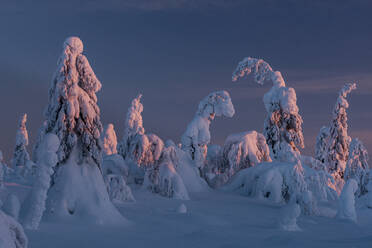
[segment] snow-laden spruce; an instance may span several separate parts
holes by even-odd
[[[341,194],[339,198],[339,203],[337,215],[337,218],[350,220],[355,222],[357,221],[357,217],[355,207],[355,195],[358,189],[358,183],[357,181],[353,179],[349,179],[344,186],[342,190]]]
[[[176,169],[179,163],[177,153],[177,147],[167,141],[167,146],[163,150],[160,163],[148,169],[145,176],[144,187],[147,188],[153,192],[162,195],[162,196],[182,200],[190,200],[188,193],[181,176],[178,174]]]
[[[143,106],[141,102],[142,95],[141,94],[132,100],[132,101],[127,114],[123,139],[118,146],[118,152],[130,166],[130,177],[133,178],[135,182],[142,182],[144,177],[144,171],[147,167],[156,165],[159,161],[164,145],[163,141],[155,134],[145,134],[142,118]]]
[[[57,135],[60,141],[60,146],[58,152],[58,164],[62,164],[68,160],[74,148],[78,146],[78,156],[74,158],[76,163],[82,164],[83,163],[100,165],[102,151],[99,138],[102,130],[102,125],[100,119],[100,111],[97,102],[96,94],[101,88],[101,84],[94,73],[86,57],[82,54],[83,50],[83,43],[78,37],[70,37],[65,40],[62,53],[58,61],[57,68],[53,78],[49,92],[49,103],[45,113],[46,125],[42,132],[47,133],[53,133]]]
[[[348,83],[343,86],[339,93],[333,112],[332,121],[330,127],[329,134],[329,138],[327,148],[327,155],[325,163],[329,172],[331,173],[335,180],[335,188],[338,193],[340,193],[342,189],[344,183],[343,176],[348,158],[349,152],[349,146],[351,139],[348,134],[347,113],[346,111],[349,106],[349,104],[346,98],[351,91],[356,89],[356,83]]]
[[[27,118],[27,114],[22,114],[19,120],[19,124],[18,129],[16,135],[16,142],[13,156],[12,161],[12,166],[15,171],[16,172],[18,177],[25,179],[31,176],[33,168],[32,167],[34,166],[27,151],[27,147],[29,143],[28,133],[27,130],[26,126]]]
[[[103,147],[103,151],[104,155],[108,155],[117,154],[117,138],[116,133],[114,129],[114,125],[110,123],[111,124],[106,125],[104,129],[103,133],[101,136]]]
[[[324,126],[321,128],[316,140],[315,154],[315,158],[321,162],[321,163],[325,163],[326,162],[327,154],[327,146],[328,142],[327,142],[330,135],[330,128],[326,126]]]
[[[57,152],[61,143],[58,138],[55,134],[49,133],[44,136],[42,141],[39,145],[37,157],[38,159],[35,179],[33,183],[32,188],[27,198],[22,207],[21,218],[22,223],[25,228],[34,230],[38,229],[41,220],[44,212],[46,208],[46,203],[48,191],[50,187],[53,173],[58,161]]]
[[[135,201],[134,196],[133,198],[132,192],[130,188],[126,183],[123,177],[123,176],[115,174],[109,174],[105,176],[105,181],[106,187],[110,197],[111,201],[119,203],[127,202],[131,202]]]
[[[263,162],[255,166],[239,171],[223,189],[229,191],[238,191],[243,194],[261,199],[265,199],[266,198],[276,203],[287,202],[285,203],[298,202],[301,208],[303,214],[316,214],[318,210],[316,201],[306,182],[304,175],[304,169],[299,160],[297,163],[279,162]]]
[[[348,159],[344,175],[344,180],[346,181],[351,178],[355,180],[358,184],[358,189],[355,195],[360,196],[366,194],[368,191],[367,186],[369,182],[369,167],[368,162],[369,158],[367,149],[365,148],[363,144],[359,139],[355,138],[350,143]]]
[[[83,54],[83,43],[78,37],[71,37],[65,40],[62,53],[58,61],[57,70],[54,76],[49,93],[49,104],[45,113],[46,125],[42,132],[55,134],[60,142],[57,153],[57,164],[53,174],[53,183],[48,192],[46,203],[46,210],[43,216],[50,220],[69,220],[84,219],[88,221],[101,224],[122,222],[124,219],[113,205],[109,198],[101,171],[102,151],[100,137],[102,126],[100,119],[100,110],[97,104],[96,92],[100,90],[101,84],[95,75],[87,59]]]
[[[27,248],[28,246],[28,240],[21,225],[13,218],[9,216],[0,210],[0,247],[3,248]]]
[[[261,85],[266,81],[271,81],[273,85],[271,89],[264,95],[263,100],[266,110],[268,114],[264,124],[264,134],[270,149],[272,159],[277,159],[281,161],[291,161],[293,162],[299,159],[299,153],[298,148],[304,148],[304,142],[302,130],[302,125],[303,121],[298,109],[295,89],[287,87],[281,73],[278,71],[274,71],[268,63],[261,59],[245,57],[238,65],[232,76],[232,80],[236,81],[240,78],[253,73],[256,82]]]
[[[185,152],[189,154],[190,158],[195,162],[195,166],[200,170],[202,170],[205,164],[207,152],[207,146],[210,142],[211,136],[209,128],[212,120],[214,120],[215,116],[221,116],[232,117],[235,112],[229,93],[226,91],[218,91],[211,93],[202,100],[199,104],[198,109],[193,120],[189,124],[181,139],[182,148]]]

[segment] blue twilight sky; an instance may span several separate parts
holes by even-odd
[[[43,111],[47,103],[48,88],[65,38],[72,35],[78,36],[84,41],[86,55],[103,86],[98,96],[102,114],[103,123],[114,123],[119,139],[122,135],[125,116],[131,99],[141,92],[144,106],[143,118],[146,131],[155,133],[165,140],[170,138],[178,142],[188,123],[193,117],[200,100],[212,91],[224,89],[230,92],[237,113],[232,119],[218,118],[211,124],[212,142],[222,144],[227,135],[248,130],[262,130],[265,113],[262,97],[271,85],[260,86],[249,80],[231,83],[231,74],[238,62],[245,56],[259,57],[268,61],[273,68],[282,72],[287,84],[296,90],[300,112],[304,120],[305,148],[304,153],[312,154],[316,136],[321,126],[329,124],[338,91],[345,82],[358,82],[358,89],[350,95],[349,122],[349,135],[360,138],[372,152],[372,1],[364,0],[345,1],[339,0],[183,0],[57,0],[0,0],[0,111],[1,115],[0,148],[9,160],[13,149],[18,119],[22,112],[28,113],[28,128],[31,144],[30,151],[43,117]]]

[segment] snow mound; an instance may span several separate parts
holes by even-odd
[[[186,205],[182,203],[183,204],[179,205],[176,211],[178,212],[176,213],[185,214],[187,213],[187,209]]]
[[[355,193],[356,193],[358,189],[358,185],[357,181],[353,179],[349,179],[344,186],[339,199],[339,203],[337,215],[337,218],[350,220],[355,222],[357,221],[357,217],[355,209]]]
[[[111,202],[101,173],[97,166],[83,163],[84,164],[76,164],[72,158],[67,163],[59,165],[56,174],[54,183],[48,193],[47,206],[45,214],[48,219],[55,220],[81,220],[98,224],[116,224],[125,223],[125,220]]]
[[[3,248],[27,248],[28,244],[28,240],[21,225],[14,219],[6,214],[0,210],[0,247]]]

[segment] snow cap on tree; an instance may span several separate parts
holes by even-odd
[[[16,134],[16,143],[12,162],[13,164],[13,168],[15,168],[19,166],[25,166],[30,159],[29,155],[27,151],[26,147],[28,144],[28,133],[26,127],[27,118],[27,114],[22,114],[19,121],[19,127]]]
[[[102,135],[103,151],[105,155],[108,155],[117,154],[117,137],[114,129],[114,125],[110,123],[111,124],[106,125]]]
[[[46,125],[43,132],[56,134],[60,140],[60,147],[58,152],[59,164],[65,162],[70,156],[73,149],[78,145],[79,158],[77,162],[80,163],[86,162],[100,166],[101,156],[101,149],[99,137],[102,130],[102,125],[100,121],[100,111],[97,102],[96,92],[101,89],[101,83],[96,77],[86,57],[82,54],[83,50],[83,45],[81,40],[77,37],[68,37],[63,44],[63,50],[58,62],[57,70],[54,76],[49,93],[49,102],[48,107],[45,113],[46,121]]]
[[[272,154],[272,158],[281,160],[285,160],[289,157],[287,153],[288,151],[293,154],[292,157],[298,157],[299,152],[297,147],[304,148],[304,142],[302,130],[302,125],[303,121],[301,116],[298,112],[297,100],[295,90],[292,88],[287,88],[281,73],[278,71],[274,71],[268,63],[261,59],[245,57],[238,65],[232,76],[233,83],[239,79],[252,73],[253,73],[255,81],[261,85],[266,81],[271,81],[273,85],[271,89],[264,95],[263,99],[266,110],[268,114],[264,124],[264,134]],[[291,149],[287,149],[289,144]],[[287,143],[287,145],[283,145],[283,143]]]

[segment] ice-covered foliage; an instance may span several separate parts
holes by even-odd
[[[132,192],[130,188],[126,183],[123,177],[123,176],[115,174],[109,174],[105,176],[105,182],[108,193],[110,197],[111,201],[116,202],[123,203],[121,202],[126,202],[131,201],[129,202],[135,201],[134,196],[133,198]]]
[[[177,172],[175,168],[179,162],[177,156],[176,146],[170,145],[168,147],[164,148],[161,160],[161,163],[152,167],[147,169],[145,177],[144,186],[154,192],[166,197],[183,200],[189,200],[188,192],[181,177]]]
[[[114,125],[110,123],[111,124],[106,125],[104,129],[103,133],[101,136],[103,147],[103,151],[104,155],[108,155],[117,154],[117,137],[114,129]]]
[[[181,139],[182,147],[183,150],[188,153],[192,160],[195,161],[195,166],[200,169],[204,167],[207,153],[207,146],[210,142],[211,137],[209,128],[212,120],[214,120],[215,116],[221,116],[232,117],[235,112],[229,93],[226,91],[219,91],[211,93],[202,100],[199,105],[196,113],[193,120],[189,124]]]
[[[296,203],[294,202],[282,207],[279,219],[279,226],[282,230],[289,231],[301,231],[297,224],[297,218],[300,216],[301,212],[300,206]]]
[[[2,207],[2,209],[6,214],[10,216],[16,220],[18,220],[21,205],[19,200],[17,196],[15,194],[9,193]]]
[[[327,143],[328,145],[327,139],[328,139],[330,135],[330,131],[329,127],[324,126],[321,128],[316,140],[315,154],[315,158],[321,162],[324,163],[326,162],[327,152]]]
[[[266,143],[266,139],[262,134],[255,131],[251,131],[242,133],[230,135],[228,136],[222,149],[222,156],[219,168],[219,173],[226,173],[230,177],[242,169],[254,166],[259,163],[267,161],[271,162],[270,154],[268,145]]]
[[[363,144],[359,139],[356,138],[351,141],[349,149],[349,154],[344,175],[344,180],[353,179],[357,181],[358,185],[357,196],[365,195],[368,191],[367,186],[369,179],[369,167],[368,162],[369,158],[367,149],[365,148]]]
[[[264,134],[271,153],[271,158],[286,162],[288,161],[295,161],[299,159],[299,153],[298,148],[304,148],[304,142],[302,130],[302,125],[303,121],[298,109],[295,89],[286,87],[283,77],[279,71],[274,71],[265,60],[248,57],[242,60],[238,65],[232,76],[232,80],[235,81],[253,72],[256,83],[262,84],[266,81],[271,81],[273,85],[271,89],[264,95],[263,100],[266,110],[268,114],[264,123]]]
[[[347,83],[340,91],[333,112],[332,121],[330,126],[330,130],[329,139],[327,147],[327,153],[326,164],[329,172],[334,176],[335,180],[341,183],[345,169],[349,153],[349,146],[351,139],[348,135],[347,131],[348,129],[347,119],[347,115],[346,111],[349,106],[348,102],[346,98],[349,93],[356,88],[356,83]],[[340,185],[342,187],[337,187],[339,191],[343,187]]]
[[[0,209],[0,247],[3,248],[27,248],[28,246],[28,240],[21,225],[13,218],[7,215],[3,212]]]
[[[49,133],[45,134],[41,142],[38,147],[37,154],[37,159],[38,157],[35,179],[33,183],[32,188],[27,198],[22,207],[21,217],[21,221],[25,228],[34,230],[38,228],[39,225],[46,207],[46,203],[48,191],[51,185],[52,177],[56,165],[58,161],[57,152],[61,143],[58,138],[55,134]]]
[[[147,166],[156,164],[159,161],[164,144],[162,140],[158,136],[154,134],[145,134],[145,131],[143,127],[142,115],[143,107],[142,103],[140,102],[142,95],[140,94],[132,101],[131,105],[128,110],[125,126],[124,136],[121,142],[118,147],[119,148],[119,152],[123,157],[124,159],[134,163],[143,168]]]
[[[77,37],[70,37],[65,40],[62,53],[58,61],[56,73],[54,75],[49,92],[49,103],[45,112],[46,124],[42,131],[44,133],[53,133],[57,135],[60,141],[60,146],[58,152],[58,164],[65,163],[69,158],[74,148],[77,146],[78,155],[75,162],[80,164],[84,163],[95,164],[99,167],[101,162],[101,153],[102,149],[99,140],[102,129],[102,125],[100,119],[100,110],[97,104],[97,99],[96,94],[101,88],[101,84],[94,73],[86,57],[82,54],[83,50],[83,42]]]
[[[358,189],[358,183],[357,181],[353,179],[349,179],[344,186],[342,190],[341,194],[339,198],[339,203],[338,207],[337,218],[343,219],[347,219],[355,222],[357,221],[357,217],[355,209],[355,195]]]
[[[26,127],[27,118],[27,114],[22,114],[19,121],[19,126],[16,135],[16,141],[13,158],[12,159],[12,167],[15,169],[20,166],[25,167],[30,158],[26,148],[28,145],[29,140],[28,139],[28,133]]]
[[[299,161],[296,163],[272,162],[264,162],[256,166],[244,169],[239,172],[233,177],[228,185],[224,186],[224,189],[230,191],[235,191],[237,190],[246,195],[258,198],[267,198],[272,201],[279,203],[280,202],[298,202],[304,214],[313,214],[317,213],[317,204],[315,199],[309,189],[304,177],[304,169]]]

